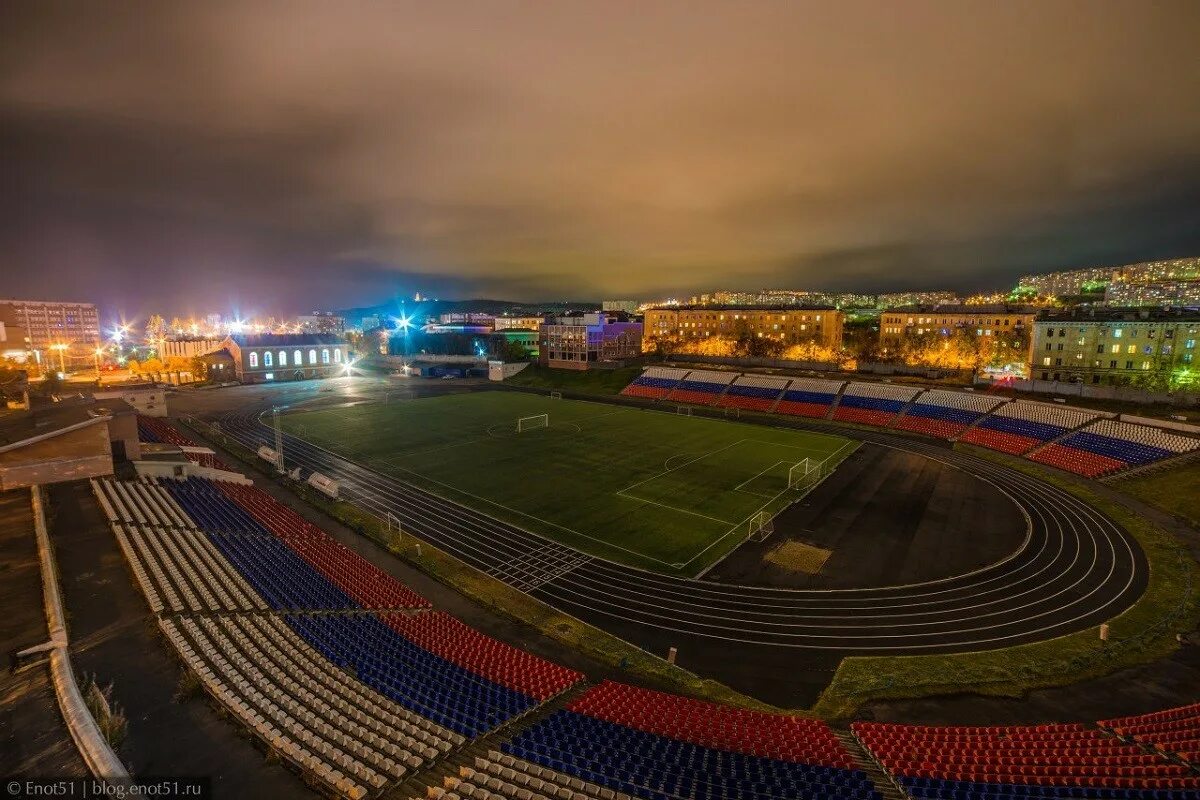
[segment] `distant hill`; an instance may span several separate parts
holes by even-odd
[[[363,316],[399,316],[402,311],[424,317],[450,313],[476,313],[520,315],[544,313],[560,313],[570,310],[594,310],[600,307],[599,301],[569,301],[533,303],[480,298],[463,300],[424,300],[420,302],[406,301],[402,304],[398,301],[372,306],[341,309],[337,313],[345,317],[347,325],[353,327],[359,325]]]

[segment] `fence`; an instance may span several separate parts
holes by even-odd
[[[1184,393],[1152,392],[1129,387],[1095,385],[1089,384],[1032,379],[1015,381],[996,385],[999,387],[1019,392],[1046,394],[1135,403],[1172,405],[1182,407],[1200,407],[1200,394]],[[976,386],[993,386],[992,382],[986,379],[976,378]]]

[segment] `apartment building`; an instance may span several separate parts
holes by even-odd
[[[1047,313],[1034,323],[1032,374],[1035,378],[1092,384],[1119,385],[1135,384],[1157,374],[1169,379],[1177,371],[1197,369],[1197,342],[1200,338],[1200,310],[1177,311],[1136,309],[1089,308]]]
[[[30,300],[0,299],[0,322],[6,327],[21,328],[25,339],[25,349],[39,363],[64,366],[69,370],[80,367],[92,368],[94,353],[101,341],[100,323],[96,306],[90,303]]]
[[[814,343],[837,349],[841,346],[845,313],[833,308],[801,308],[782,306],[773,307],[675,306],[647,309],[644,315],[644,333],[647,347],[651,348],[660,342],[684,342],[715,336],[736,339],[747,335],[776,340],[788,345]]]

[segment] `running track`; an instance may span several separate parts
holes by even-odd
[[[1007,558],[976,571],[943,580],[893,587],[839,590],[793,590],[737,586],[659,575],[592,557],[374,471],[287,434],[284,447],[288,462],[338,479],[342,497],[382,517],[391,512],[409,532],[561,610],[607,628],[647,627],[678,636],[834,655],[934,653],[992,649],[1055,637],[1097,625],[1128,609],[1145,588],[1149,569],[1140,548],[1121,527],[1071,494],[1000,465],[914,439],[844,428],[843,435],[937,459],[995,484],[1023,510],[1029,523],[1025,545]],[[271,405],[259,403],[222,414],[219,421],[226,434],[252,449],[273,442],[274,431],[258,419]]]

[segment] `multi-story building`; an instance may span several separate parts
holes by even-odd
[[[44,363],[56,369],[63,365],[69,370],[79,367],[91,368],[94,362],[95,352],[101,341],[99,317],[95,304],[72,302],[20,300],[0,300],[0,322],[23,329],[27,349],[38,364]]]
[[[315,311],[310,314],[297,316],[297,324],[301,333],[308,333],[341,335],[345,330],[345,318],[328,311]]]
[[[650,349],[660,343],[684,343],[713,336],[735,339],[751,336],[779,341],[786,345],[813,343],[837,349],[841,347],[845,313],[833,308],[799,308],[788,306],[772,307],[678,306],[647,309],[644,314],[645,345]]]
[[[1105,301],[1107,305],[1118,307],[1200,307],[1200,279],[1184,279],[1141,282],[1128,282],[1116,280],[1106,288]]]
[[[1168,385],[1178,371],[1197,369],[1197,342],[1200,338],[1200,310],[1175,311],[1140,309],[1089,308],[1045,313],[1034,322],[1032,376],[1039,379],[1112,385],[1150,382],[1154,378],[1161,378],[1160,385]]]
[[[542,365],[557,368],[585,370],[597,362],[616,361],[641,355],[643,328],[642,323],[622,321],[614,314],[594,313],[552,318],[539,326],[539,361]]]
[[[498,316],[494,318],[494,330],[498,332],[506,330],[531,330],[536,331],[546,319],[542,316],[535,316],[534,315],[517,317],[507,316]]]
[[[1092,293],[1105,288],[1112,279],[1114,271],[1113,267],[1096,267],[1022,276],[1018,279],[1017,292],[1048,297],[1056,297],[1073,296]]]
[[[343,368],[353,359],[348,343],[340,337],[332,334],[237,334],[226,337],[220,350],[202,357],[209,363],[210,376],[215,369],[218,375],[245,383],[250,383],[330,377],[343,374]]]
[[[637,312],[639,304],[636,300],[604,300],[601,307],[604,312],[623,312],[631,315]]]
[[[884,356],[894,355],[900,348],[905,339],[923,337],[933,334],[948,337],[961,330],[972,330],[979,336],[990,337],[1010,334],[1029,335],[1036,315],[1035,310],[1027,306],[998,304],[994,305],[950,305],[910,306],[884,310],[880,316],[880,349]]]
[[[880,309],[893,309],[906,306],[951,305],[959,303],[959,299],[954,292],[946,291],[924,291],[922,292],[905,292],[881,294],[877,296],[876,307]]]

